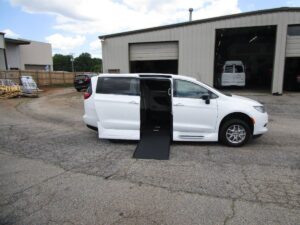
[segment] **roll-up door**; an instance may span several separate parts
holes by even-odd
[[[131,43],[129,52],[130,56],[130,61],[142,61],[163,60],[178,60],[178,42],[156,42],[154,43],[140,43],[132,44]]]
[[[300,36],[287,36],[286,54],[286,57],[300,57]]]

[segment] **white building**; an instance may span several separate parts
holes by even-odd
[[[0,33],[0,70],[49,70],[53,70],[52,53],[52,49],[51,44],[47,43],[40,42],[28,40],[8,38],[4,37],[4,33]]]
[[[279,8],[243,13],[169,25],[100,36],[103,54],[103,73],[119,73],[152,72],[182,74],[194,77],[210,85],[220,87],[220,78],[225,61],[240,60],[245,65],[246,89],[263,89],[280,94],[285,90],[299,90],[300,84],[300,8]]]

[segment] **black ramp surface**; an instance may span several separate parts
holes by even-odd
[[[140,141],[134,153],[133,158],[150,159],[169,160],[171,133],[172,118],[171,109],[171,95],[170,97],[171,84],[170,80],[166,79],[140,79],[141,103],[140,113],[141,119],[141,126],[140,130],[141,136]]]
[[[168,160],[169,158],[170,146],[170,131],[166,129],[161,130],[157,128],[154,128],[154,130],[149,130],[144,132],[138,145],[134,153],[133,158],[148,159]]]

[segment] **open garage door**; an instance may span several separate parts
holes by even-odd
[[[214,80],[214,86],[221,89],[235,87],[251,89],[270,90],[272,83],[273,68],[275,51],[276,33],[276,26],[261,26],[257,27],[216,29],[215,57]]]
[[[284,90],[287,91],[300,91],[300,25],[292,25],[288,26],[287,40],[286,51],[286,56],[284,78]]]
[[[129,48],[130,68],[130,73],[165,73],[178,74],[178,42],[154,42],[152,43],[140,43],[130,44]]]

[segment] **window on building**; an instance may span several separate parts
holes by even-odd
[[[120,73],[120,69],[108,69],[108,73],[115,73],[119,74]]]
[[[291,25],[289,26],[288,27],[288,32],[287,32],[289,36],[300,36],[300,25]]]

